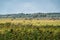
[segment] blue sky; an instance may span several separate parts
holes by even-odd
[[[25,13],[29,13],[40,12],[44,13],[49,12],[60,12],[60,0],[0,0],[0,14],[6,14],[19,13],[23,13],[21,12]]]

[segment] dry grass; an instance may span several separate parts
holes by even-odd
[[[38,20],[34,19],[30,20],[18,19],[13,19],[13,20],[8,18],[6,19],[0,19],[0,23],[8,23],[6,22],[17,23],[28,24],[39,25],[60,25],[60,20]]]

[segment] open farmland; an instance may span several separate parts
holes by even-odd
[[[2,19],[4,18],[0,19],[0,40],[60,40],[60,20],[40,20],[34,19],[30,20],[20,19],[8,19],[10,18]]]

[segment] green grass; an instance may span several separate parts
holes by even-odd
[[[0,19],[0,40],[60,40],[60,20],[38,20],[34,19],[30,20],[18,19],[10,20],[12,19]]]
[[[60,25],[55,25],[57,26],[53,25],[41,25],[37,26],[39,25],[27,24],[29,23],[26,24],[22,23],[24,24],[19,23],[17,24],[9,22],[5,23],[0,23],[0,40],[60,40]],[[36,22],[36,24],[37,24],[37,23]]]

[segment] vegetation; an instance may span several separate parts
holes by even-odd
[[[19,18],[32,19],[36,19],[34,18],[39,19],[55,19],[53,20],[58,19],[60,19],[60,13],[33,13],[29,14],[19,13],[17,14],[10,14],[4,15],[0,15],[0,18],[13,18],[14,19]]]
[[[29,20],[21,19],[23,20],[19,19],[12,19],[14,20],[10,19],[0,19],[0,40],[60,40],[60,20],[39,20],[35,19]]]

